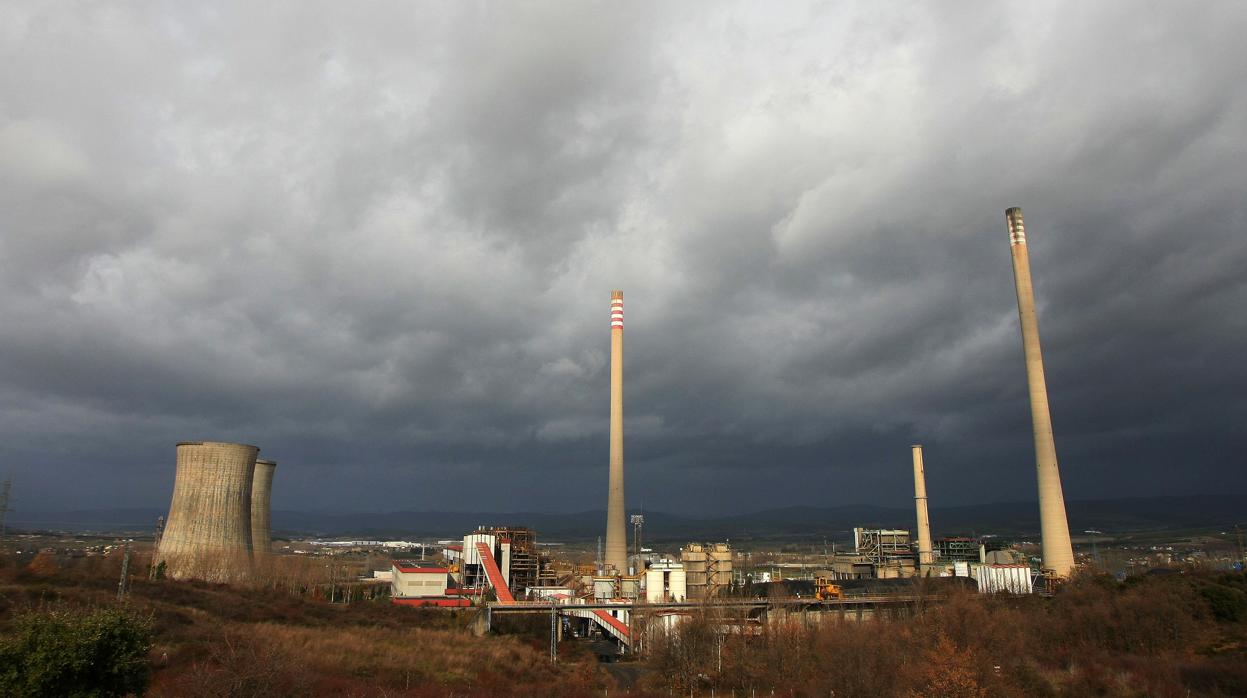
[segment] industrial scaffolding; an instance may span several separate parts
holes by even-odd
[[[856,554],[877,565],[885,564],[903,558],[913,558],[911,546],[910,532],[906,530],[853,528]]]
[[[518,595],[523,593],[526,588],[537,586],[541,577],[541,559],[537,551],[536,540],[536,532],[526,527],[511,527],[501,526],[487,527],[478,527],[477,534],[487,534],[495,536],[499,543],[510,542],[510,553],[508,583],[512,592]]]

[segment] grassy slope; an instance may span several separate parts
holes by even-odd
[[[297,695],[392,696],[587,695],[610,683],[589,656],[568,651],[558,666],[550,665],[542,642],[514,637],[474,637],[466,628],[471,612],[445,612],[394,606],[385,601],[333,606],[276,592],[236,589],[218,585],[134,580],[128,604],[139,613],[152,616],[156,642],[152,654],[154,673],[149,696]],[[9,567],[0,578],[0,633],[14,614],[26,609],[59,605],[103,605],[117,602],[112,561],[100,560],[88,569],[27,571]]]

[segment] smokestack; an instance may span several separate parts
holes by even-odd
[[[623,460],[623,388],[622,384],[623,340],[623,292],[616,290],[611,293],[610,329],[611,333],[610,375],[609,487],[605,555],[605,564],[608,569],[614,567],[614,574],[625,574],[627,570],[627,547],[625,521],[625,506]]]
[[[1023,218],[1020,208],[1015,207],[1005,210],[1010,242],[1029,391],[1037,469],[1042,539],[1043,568],[1057,578],[1067,578],[1073,572],[1074,560],[1057,460],[1042,359]]]
[[[934,559],[929,519],[922,446],[913,444],[912,450],[918,542],[918,558],[920,573],[925,572],[929,566],[933,565]]]
[[[247,445],[215,442],[183,442],[177,444],[177,469],[168,520],[158,551],[158,558],[166,564],[166,575],[174,579],[196,578],[214,582],[244,581],[250,577],[252,559],[251,525],[251,502],[254,471],[259,448]]]
[[[251,500],[251,534],[254,559],[259,563],[271,550],[270,505],[272,480],[277,463],[271,460],[257,459],[255,463]]]

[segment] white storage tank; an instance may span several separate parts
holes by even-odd
[[[687,596],[686,579],[684,565],[670,560],[660,560],[649,567],[645,575],[645,598],[649,603],[670,602],[683,602]]]

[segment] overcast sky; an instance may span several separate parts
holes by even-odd
[[[0,3],[0,476],[11,473],[17,510],[168,505],[179,439],[252,442],[277,463],[275,509],[577,511],[606,506],[609,290],[626,291],[626,490],[630,506],[706,515],[794,504],[905,504],[913,496],[909,444],[924,443],[932,506],[1035,498],[1034,457],[1004,208],[1025,211],[1057,442],[1067,499],[1247,491],[1247,42],[1247,3],[883,3],[848,3],[162,3]]]

